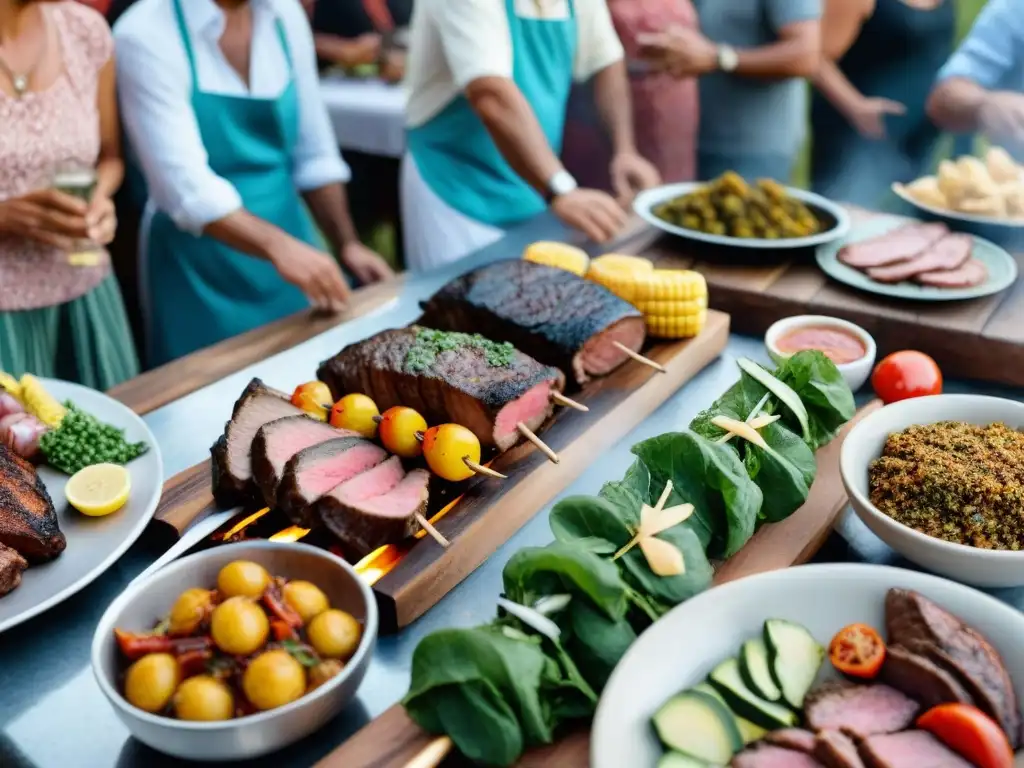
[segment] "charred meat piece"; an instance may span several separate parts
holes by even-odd
[[[256,491],[252,476],[251,452],[252,442],[260,428],[265,424],[284,417],[302,415],[303,411],[290,403],[286,395],[267,386],[259,378],[253,378],[234,405],[232,417],[226,424],[224,433],[211,448],[212,462],[212,481],[215,500],[220,507],[232,507],[250,500]]]
[[[9,449],[6,445],[0,444],[0,543],[17,551],[30,563],[41,563],[54,559],[62,553],[66,546],[66,540],[59,528],[56,511],[45,486],[32,465]]]
[[[971,259],[957,269],[928,272],[916,275],[915,280],[923,285],[944,288],[961,288],[972,287],[983,284],[988,279],[988,272],[984,263],[977,259]]]
[[[829,730],[818,734],[812,755],[827,768],[866,768],[858,753],[857,746],[851,738],[842,732]]]
[[[1011,678],[999,654],[982,635],[930,600],[917,592],[901,589],[889,589],[885,603],[886,628],[890,643],[897,644],[928,658],[953,676],[972,697],[976,706],[1000,723],[1015,750],[1020,742],[1021,722],[1016,695]]]
[[[361,557],[385,544],[397,542],[414,534],[420,527],[416,517],[426,511],[430,474],[418,468],[405,475],[398,457],[393,457],[376,467],[335,488],[317,503],[317,511],[327,528],[336,535],[355,557]]]
[[[815,747],[816,736],[812,732],[797,728],[786,728],[768,732],[763,738],[765,742],[788,749],[805,752],[811,754]]]
[[[920,708],[916,702],[893,688],[882,684],[863,685],[825,684],[809,694],[805,703],[805,721],[808,727],[816,731],[841,730],[855,737],[862,737],[878,733],[890,733],[902,730],[911,725]]]
[[[891,265],[869,268],[866,273],[874,280],[886,283],[896,283],[911,279],[917,275],[931,272],[958,269],[970,258],[974,243],[973,239],[970,235],[960,234],[948,234],[921,253],[906,261]]]
[[[17,551],[0,544],[0,597],[9,593],[20,585],[23,571],[28,567],[27,561]]]
[[[616,340],[635,352],[641,350],[645,337],[645,324],[639,311],[601,286],[564,270],[521,260],[507,260],[482,267],[454,279],[423,304],[424,314],[419,322],[426,327],[480,334],[496,340],[506,341],[542,363],[556,367],[569,374],[581,385],[592,377],[609,373],[627,360],[628,356],[613,344]]]
[[[886,650],[886,657],[878,679],[919,702],[925,710],[942,703],[958,703],[973,704],[973,698],[951,673],[940,667],[928,658],[897,645],[891,645]]]
[[[949,749],[928,732],[916,730],[899,733],[875,735],[864,740],[859,746],[860,755],[866,768],[973,768],[972,764]]]
[[[356,392],[370,396],[381,411],[396,405],[414,408],[430,423],[456,422],[473,431],[483,446],[494,446],[505,451],[521,439],[516,424],[521,422],[534,431],[551,415],[550,392],[564,389],[564,376],[559,370],[543,365],[508,345],[465,334],[450,334],[413,326],[383,332],[346,348],[318,368],[318,378],[327,384],[335,397]]]
[[[278,489],[276,506],[297,524],[306,527],[315,527],[320,523],[313,506],[320,498],[337,486],[378,465],[387,458],[386,452],[375,444],[358,437],[343,437],[330,440],[302,449],[287,462]]]
[[[822,768],[821,764],[811,756],[803,752],[795,751],[772,745],[760,743],[756,746],[747,749],[734,756],[730,764],[731,768]]]
[[[267,506],[275,506],[277,502],[277,491],[287,462],[301,450],[330,440],[345,437],[358,437],[356,433],[346,430],[339,430],[326,423],[304,416],[286,416],[263,425],[257,432],[251,446],[251,459],[253,476]]]
[[[840,250],[838,256],[839,261],[851,267],[864,269],[892,264],[908,260],[922,252],[949,232],[945,225],[938,223],[913,223],[904,225],[878,236],[843,246]]]

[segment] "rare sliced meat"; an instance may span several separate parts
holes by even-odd
[[[277,502],[277,490],[287,462],[301,450],[337,438],[359,436],[354,432],[337,429],[326,423],[304,415],[295,415],[275,420],[264,425],[258,430],[252,443],[251,458],[253,476],[267,506],[275,506]]]
[[[645,337],[645,324],[638,310],[600,285],[564,270],[519,259],[497,262],[466,273],[448,283],[423,304],[424,314],[419,322],[426,327],[480,334],[496,340],[506,341],[542,363],[560,368],[581,384],[592,377],[607,374],[629,358],[614,342],[619,342],[635,352],[641,350]]]
[[[9,593],[20,585],[23,571],[28,567],[27,561],[15,550],[0,544],[0,597]]]
[[[430,423],[454,422],[464,426],[476,434],[482,445],[506,450],[522,439],[517,427],[520,422],[535,432],[552,413],[551,392],[563,390],[565,377],[558,369],[543,365],[507,344],[500,344],[469,334],[440,332],[415,326],[408,328],[389,330],[347,347],[319,367],[317,376],[329,386],[336,398],[348,393],[362,393],[372,398],[381,411],[396,405],[414,408]]]
[[[303,415],[303,411],[291,403],[286,395],[265,385],[260,379],[254,378],[247,386],[234,406],[231,418],[226,424],[224,433],[211,448],[213,493],[216,503],[222,507],[232,507],[250,500],[256,490],[252,477],[251,452],[252,442],[260,428],[266,423],[288,416]]]
[[[944,225],[939,223],[910,223],[878,236],[843,246],[840,250],[838,256],[839,261],[854,268],[863,269],[882,266],[908,260],[920,253],[936,242],[949,231]]]
[[[919,702],[925,710],[943,703],[956,703],[973,704],[973,698],[952,674],[940,667],[928,658],[897,645],[890,645],[887,649],[884,663],[878,679]]]
[[[815,747],[812,753],[826,768],[865,768],[863,762],[860,757],[855,743],[850,737],[840,731],[828,730],[817,735]]]
[[[1020,744],[1021,720],[1013,682],[999,654],[982,635],[930,600],[917,592],[901,589],[890,589],[887,595],[885,607],[887,632],[890,643],[898,644],[926,657],[955,677],[972,698],[977,706],[1001,724],[1014,749]]]
[[[878,733],[890,733],[906,729],[913,721],[920,708],[916,702],[893,688],[882,684],[862,685],[826,684],[808,694],[804,709],[806,725],[814,731],[841,730],[857,738]]]
[[[977,286],[983,284],[988,278],[988,271],[984,263],[976,259],[972,259],[957,269],[928,272],[920,274],[915,277],[916,282],[930,286],[942,288],[964,288]]]
[[[760,743],[755,746],[747,749],[734,756],[730,764],[731,768],[822,768],[822,764],[808,754],[803,752],[795,751],[772,745]]]
[[[884,266],[870,268],[867,270],[868,276],[877,281],[887,283],[896,283],[911,279],[916,275],[938,271],[958,269],[970,258],[974,244],[973,237],[965,234],[948,234],[921,253],[906,261]]]
[[[973,768],[972,764],[948,748],[928,732],[916,730],[906,732],[871,736],[860,743],[859,749],[865,768]]]
[[[313,505],[324,495],[339,485],[383,462],[387,457],[386,452],[375,444],[361,438],[341,437],[317,444],[301,450],[287,462],[278,488],[277,507],[298,525],[306,527],[314,527],[319,524]]]
[[[430,475],[426,470],[417,469],[405,474],[397,457],[393,457],[378,467],[334,489],[317,503],[318,514],[328,529],[341,541],[352,556],[361,557],[386,544],[397,542],[416,533],[421,528],[417,518],[426,512]]]
[[[786,728],[768,732],[763,738],[765,742],[788,749],[805,752],[811,754],[815,747],[815,734],[807,730],[796,728]]]

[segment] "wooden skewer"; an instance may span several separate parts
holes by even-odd
[[[648,366],[661,373],[666,373],[666,369],[660,364],[634,351],[618,341],[612,341],[613,345],[618,349],[634,360]]]
[[[463,461],[467,467],[475,473],[484,475],[498,479],[507,479],[507,476],[490,468],[477,463],[471,460],[467,457],[463,457]]]
[[[563,406],[569,407],[582,412],[589,412],[589,407],[567,397],[561,393],[553,390],[550,394],[551,399],[556,403]]]
[[[531,430],[523,422],[518,422],[516,426],[518,430],[525,438],[531,442],[548,457],[548,459],[557,464],[560,461],[558,455],[548,446]]]
[[[405,764],[404,768],[436,768],[448,755],[452,751],[454,744],[448,736],[441,736],[433,740],[408,762]]]
[[[380,415],[376,415],[371,418],[374,423],[379,425],[383,420],[383,417]],[[421,433],[417,433],[418,436]]]
[[[434,540],[443,547],[447,548],[450,544],[447,538],[442,535],[427,519],[424,515],[417,513],[415,517],[419,523]]]

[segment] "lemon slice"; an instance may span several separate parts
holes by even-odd
[[[117,511],[127,502],[131,488],[130,475],[127,469],[120,465],[109,463],[102,463],[83,468],[70,478],[65,487],[65,494],[68,501],[75,509],[88,516],[104,516]]]

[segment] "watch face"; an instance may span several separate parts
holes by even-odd
[[[735,50],[728,46],[720,46],[718,53],[719,67],[724,71],[729,72],[733,71],[736,67],[738,63],[738,56]]]

